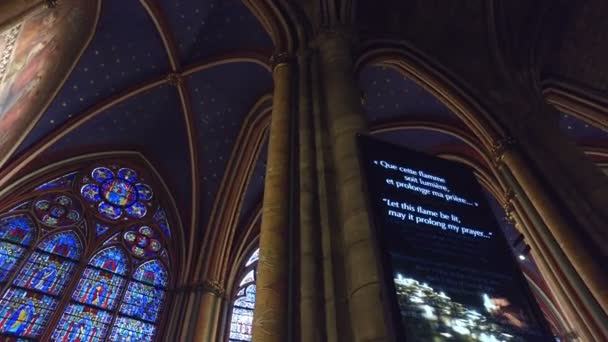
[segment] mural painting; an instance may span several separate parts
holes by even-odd
[[[64,1],[55,9],[42,8],[14,26],[0,33],[0,163],[8,159],[8,154],[19,142],[22,135],[36,120],[75,61],[94,28],[97,5],[97,1]]]

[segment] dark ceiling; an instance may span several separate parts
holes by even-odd
[[[60,133],[65,135],[37,157],[31,165],[40,164],[88,151],[133,149],[143,152],[160,171],[169,184],[183,216],[183,221],[187,223],[192,190],[201,191],[199,226],[205,226],[217,195],[218,188],[245,117],[261,97],[272,92],[272,80],[269,68],[262,63],[230,58],[252,54],[269,57],[273,49],[271,40],[257,19],[240,0],[125,1],[121,0],[104,0],[98,25],[94,37],[60,91],[36,125],[19,147],[12,160],[28,154],[29,150],[49,137]],[[469,0],[446,7],[444,1],[392,3],[393,8],[401,8],[410,20],[401,22],[398,15],[382,19],[384,14],[374,10],[372,2],[361,2],[369,11],[369,18],[359,18],[365,35],[372,36],[378,32],[366,22],[385,20],[385,29],[396,33],[409,31],[407,38],[429,53],[434,53],[437,46],[454,46],[461,52],[448,59],[441,52],[435,55],[447,65],[469,65],[466,69],[456,70],[465,74],[475,72],[480,63],[488,63],[488,55],[470,53],[479,49],[486,51],[486,38],[477,29],[483,24],[483,9],[478,7],[479,1]],[[458,121],[457,117],[427,91],[395,69],[380,65],[368,65],[361,69],[358,80],[363,96],[363,106],[371,125],[410,118],[449,122]],[[419,128],[381,133],[385,139],[421,150],[435,152],[444,149],[468,149],[462,141],[450,135]],[[164,81],[176,64],[179,70],[196,70],[183,79],[194,128],[199,189],[193,189],[190,165],[192,161],[188,144],[187,117],[177,87]],[[258,206],[262,197],[266,150],[264,146],[254,167],[241,210],[241,223]],[[561,126],[566,134],[579,141],[598,141],[606,147],[608,134],[573,117],[564,115],[561,120]],[[210,61],[225,61],[200,70],[190,68]],[[174,46],[177,59],[172,62],[166,46]],[[81,118],[91,113],[91,119],[66,130]],[[424,36],[434,40],[422,41],[420,27],[425,27]],[[467,26],[454,18],[467,18]],[[165,41],[160,32],[166,32]]]

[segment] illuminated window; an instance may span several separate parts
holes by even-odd
[[[168,244],[171,234],[166,213],[160,206],[145,178],[133,169],[114,165],[108,165],[69,173],[41,185],[29,192],[30,198],[15,205],[0,216],[0,288],[5,289],[0,295],[0,339],[13,341],[38,340],[63,341],[154,341],[158,334],[158,328],[166,302],[166,292],[170,282]]]
[[[229,342],[246,341],[252,341],[252,332],[253,312],[255,303],[256,287],[255,283],[257,266],[259,255],[259,249],[256,249],[247,259],[240,277],[237,283],[238,287],[235,293],[232,306],[230,327],[229,332]]]

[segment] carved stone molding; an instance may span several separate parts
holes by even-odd
[[[284,64],[290,63],[293,59],[292,55],[286,52],[279,52],[281,53],[276,53],[271,56],[269,60],[269,64],[270,64],[272,69],[279,65]]]
[[[505,152],[513,148],[515,144],[515,140],[509,136],[500,139],[495,142],[492,147],[491,151],[494,163],[497,166],[501,166],[503,157]]]
[[[203,282],[203,283],[201,287],[204,292],[208,292],[213,294],[217,296],[217,297],[224,298],[226,297],[226,291],[221,285],[218,281],[208,279]]]
[[[504,220],[508,223],[515,226],[517,222],[516,223],[514,215],[515,211],[513,201],[515,198],[515,194],[513,190],[511,189],[507,189],[505,193],[505,200],[502,206],[505,213],[505,215]]]

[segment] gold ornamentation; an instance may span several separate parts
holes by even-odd
[[[226,296],[226,291],[221,285],[218,281],[212,280],[205,280],[200,288],[201,289],[206,292],[212,293],[218,297],[223,298],[227,297]]]
[[[499,167],[502,163],[502,159],[506,151],[512,148],[515,144],[515,140],[512,137],[508,136],[503,138],[496,141],[492,147],[491,151],[495,165]]]
[[[507,189],[505,193],[505,201],[503,204],[503,209],[505,213],[505,221],[510,224],[515,226],[516,222],[514,216],[515,209],[512,201],[515,199],[515,194],[513,190],[511,189]]]

